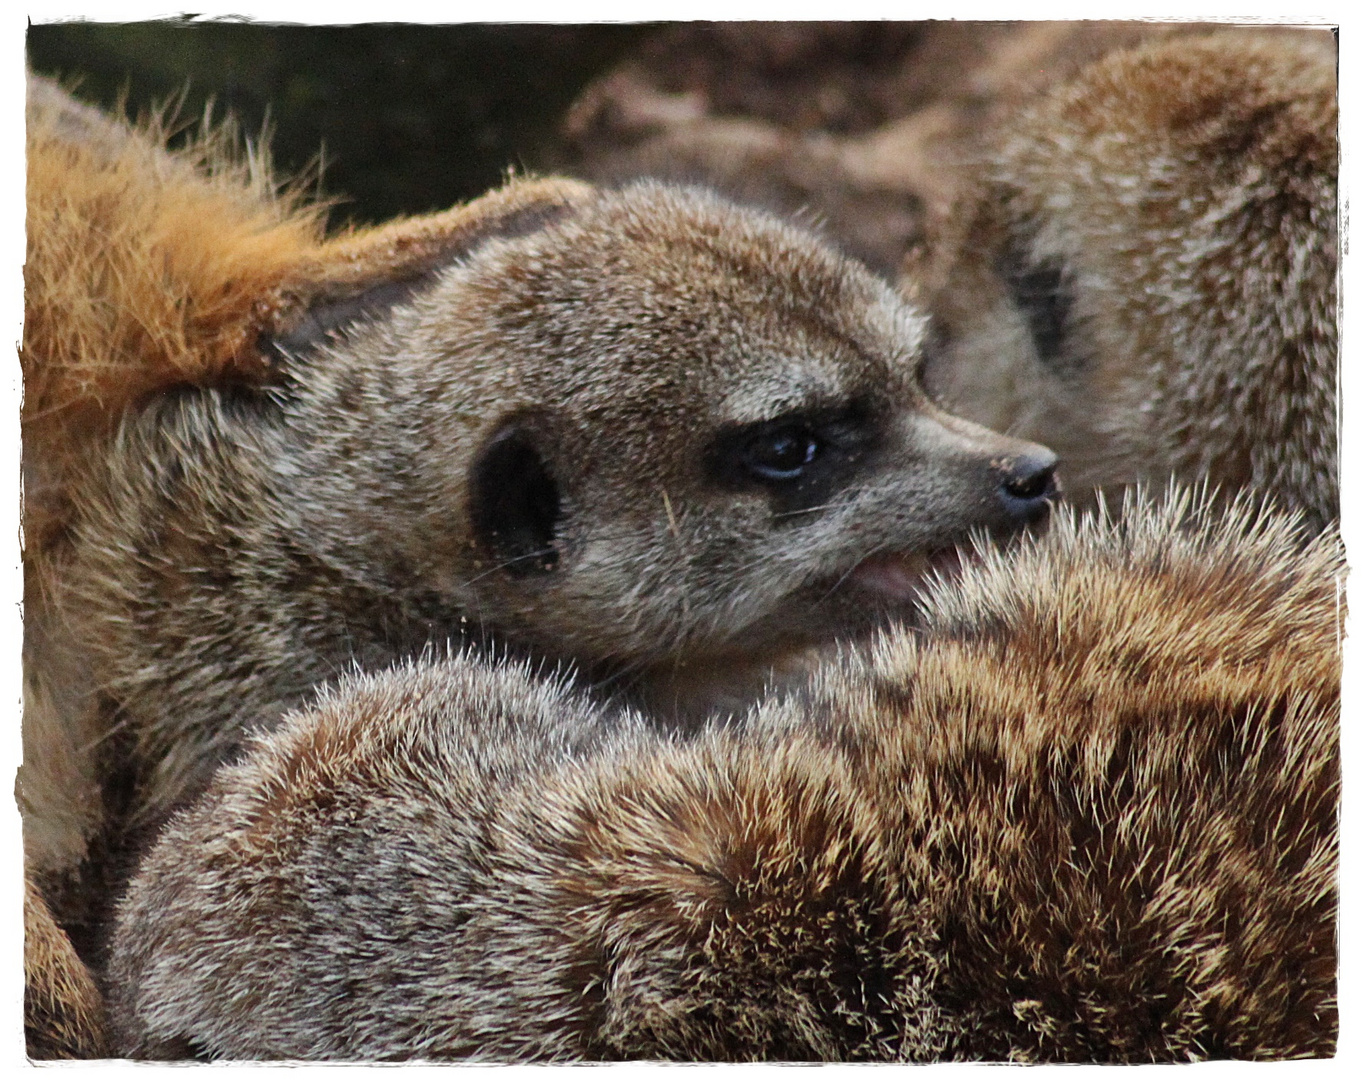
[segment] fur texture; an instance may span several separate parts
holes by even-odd
[[[96,1058],[107,1056],[105,1008],[103,998],[91,974],[77,956],[68,936],[55,922],[39,890],[26,879],[24,902],[24,961],[27,978],[25,990],[25,1031],[28,1055],[35,1058]]]
[[[1184,497],[1130,510],[1120,523],[1062,516],[1048,537],[1009,556],[992,552],[926,600],[928,634],[891,633],[870,652],[827,665],[807,694],[770,698],[742,719],[681,738],[659,734],[633,713],[604,711],[561,682],[536,680],[526,667],[456,659],[348,681],[220,773],[202,803],[172,824],[145,863],[121,909],[111,974],[121,1051],[138,1056],[550,1059],[579,1058],[1150,1061],[1330,1055],[1337,1033],[1334,954],[1340,545],[1332,532],[1303,548],[1293,526],[1239,509],[1221,521]]]
[[[30,104],[30,261],[24,362],[33,411],[24,429],[35,527],[27,551],[25,762],[19,784],[31,868],[83,956],[99,957],[104,916],[144,839],[238,750],[249,726],[267,726],[347,669],[378,669],[425,651],[486,647],[578,666],[594,685],[648,704],[663,724],[756,690],[776,666],[805,649],[906,614],[928,561],[980,526],[1006,532],[1044,516],[1054,491],[1052,453],[941,413],[914,379],[926,321],[881,282],[804,232],[700,192],[646,183],[606,192],[570,180],[516,181],[461,209],[323,241],[315,211],[279,197],[261,170],[223,170],[216,143],[171,155],[149,133],[112,122],[35,79]]]
[[[1176,39],[1113,54],[1023,106],[999,131],[974,192],[955,207],[929,257],[908,267],[903,286],[933,308],[939,339],[924,378],[947,407],[1000,430],[1043,438],[1061,454],[1069,494],[1082,499],[1094,487],[1205,477],[1225,491],[1252,490],[1305,513],[1315,529],[1337,517],[1337,53],[1328,31],[1261,30]]]
[[[323,238],[325,204],[309,201],[302,185],[280,186],[272,177],[266,147],[242,142],[233,124],[203,125],[201,135],[177,153],[163,147],[175,124],[167,112],[135,128],[77,101],[50,80],[29,76],[27,109],[27,245],[24,342],[25,531],[30,552],[61,536],[72,483],[66,469],[93,437],[104,436],[127,408],[172,387],[268,383],[278,372],[273,339],[296,329],[315,305],[356,298],[380,281],[410,281],[467,243],[470,235],[531,204],[568,200],[586,188],[563,179],[516,185],[471,207]]]

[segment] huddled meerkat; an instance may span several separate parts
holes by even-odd
[[[106,1057],[109,1051],[104,1000],[91,972],[76,954],[68,936],[56,922],[33,880],[25,880],[24,910],[25,1032],[28,1055],[35,1058],[74,1057],[91,1058]]]
[[[1337,50],[1329,31],[1261,28],[1178,38],[1114,53],[1025,104],[997,130],[972,195],[959,201],[923,257],[906,268],[903,287],[933,311],[935,338],[923,380],[944,406],[996,429],[1042,439],[1062,456],[1069,494],[1142,480],[1207,478],[1226,492],[1250,489],[1305,511],[1316,528],[1337,517]]]
[[[1062,513],[1046,537],[973,565],[926,596],[922,637],[901,629],[824,667],[806,692],[773,695],[744,716],[683,739],[518,665],[457,657],[346,680],[218,774],[201,802],[172,822],[140,869],[120,910],[110,971],[116,1047],[128,1056],[206,1058],[1168,1061],[1325,1056],[1334,1053],[1341,544],[1332,529],[1306,544],[1292,520],[1238,506],[1223,517],[1184,495],[1100,521]]]
[[[1094,533],[1067,527],[1041,555],[993,565],[934,595],[921,647],[900,636],[876,656],[823,667],[808,695],[770,699],[743,721],[668,740],[655,720],[703,708],[804,642],[861,631],[902,608],[929,559],[979,522],[1006,528],[1043,511],[1053,459],[940,415],[915,389],[925,324],[803,234],[701,195],[653,184],[617,190],[525,181],[449,215],[324,242],[299,207],[264,214],[263,236],[299,229],[272,257],[213,268],[219,285],[256,275],[165,355],[205,359],[204,371],[121,392],[63,467],[34,580],[43,585],[26,650],[38,709],[88,738],[106,820],[150,822],[204,785],[217,764],[348,665],[377,668],[452,640],[490,641],[516,659],[576,663],[591,699],[455,654],[344,689],[226,774],[158,849],[130,894],[109,983],[124,1051],[163,1055],[1181,1058],[1321,1054],[1332,1049],[1337,546],[1332,534],[1301,552],[1282,526],[1193,531],[1134,517]],[[941,330],[926,352],[928,388],[971,417],[1059,445],[1083,487],[1194,473],[1304,509],[1315,531],[1335,516],[1335,108],[1332,45],[1307,35],[1234,32],[1115,54],[1021,112],[937,263],[911,275]],[[74,326],[78,374],[95,328],[57,303],[47,326]],[[199,284],[168,306],[175,318],[213,293]],[[46,481],[28,440],[48,437],[26,417],[26,469]],[[27,338],[25,375],[57,369]]]
[[[602,690],[646,705],[660,721],[683,721],[789,654],[907,615],[923,573],[977,528],[1009,532],[1044,518],[1055,492],[1053,453],[948,416],[929,402],[915,380],[926,320],[886,285],[805,232],[701,192],[646,182],[608,191],[569,181],[518,181],[460,210],[325,242],[253,188],[199,169],[38,83],[30,113],[30,201],[46,225],[31,232],[24,370],[54,399],[47,412],[94,410],[108,430],[82,439],[31,422],[35,445],[73,445],[55,475],[52,520],[30,562],[33,623],[27,653],[35,713],[26,719],[27,759],[20,782],[39,880],[101,861],[83,896],[114,888],[140,838],[236,754],[249,729],[269,726],[332,678],[467,643],[576,669]],[[44,820],[69,772],[95,794],[95,821]],[[106,357],[142,376],[110,406],[80,380],[104,373]],[[184,226],[211,204],[238,200],[241,218],[208,238]]]

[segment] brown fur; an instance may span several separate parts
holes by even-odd
[[[23,347],[26,529],[31,550],[62,529],[70,480],[62,466],[94,434],[105,433],[128,406],[173,386],[268,382],[278,361],[261,344],[294,328],[317,302],[333,302],[372,287],[376,281],[411,279],[466,242],[468,233],[534,202],[569,199],[586,189],[565,179],[518,185],[467,208],[323,238],[325,205],[305,202],[302,186],[282,187],[272,179],[267,148],[251,144],[243,155],[234,126],[206,127],[198,139],[176,154],[162,148],[172,123],[162,115],[135,129],[71,98],[49,79],[29,77],[26,154],[28,234]]]
[[[37,888],[26,879],[24,902],[24,964],[28,977],[25,989],[25,1031],[29,1056],[36,1058],[97,1058],[107,1056],[108,1050],[104,1001],[91,975],[77,956],[68,936],[56,923]]]
[[[926,259],[909,266],[903,285],[933,309],[940,341],[924,378],[947,407],[997,429],[1044,440],[1059,452],[1071,493],[1145,480],[1206,478],[1226,491],[1253,490],[1306,512],[1316,529],[1337,516],[1336,370],[1337,172],[1336,50],[1327,31],[1264,29],[1178,39],[1113,54],[1087,68],[1069,84],[1042,94],[1002,125],[972,196],[961,200]]]
[[[742,720],[710,727],[687,741],[658,734],[633,713],[606,712],[559,682],[533,680],[525,669],[457,659],[349,681],[220,773],[202,803],[167,829],[123,903],[111,970],[121,1051],[138,1056],[357,1058],[1170,1061],[1331,1055],[1335,1042],[1340,547],[1332,531],[1305,547],[1289,525],[1240,510],[1221,520],[1182,496],[1161,507],[1141,503],[1118,523],[1061,517],[1048,537],[1008,556],[992,553],[926,599],[926,637],[891,633],[872,652],[827,665],[807,694],[767,699]]]
[[[24,363],[32,411],[24,431],[34,531],[27,552],[25,761],[19,783],[31,863],[57,915],[86,957],[98,957],[103,913],[146,835],[238,750],[248,725],[268,725],[348,668],[377,669],[424,651],[485,647],[577,666],[604,690],[650,703],[663,723],[755,691],[775,665],[802,650],[910,613],[913,575],[977,526],[1007,530],[1044,515],[1053,455],[943,414],[926,400],[913,374],[925,322],[879,281],[800,231],[704,194],[650,183],[604,192],[570,180],[519,181],[457,210],[323,241],[311,210],[274,198],[263,175],[220,170],[213,146],[169,155],[152,137],[96,115],[37,80],[30,115],[30,263]],[[750,447],[781,431],[817,431],[818,454],[796,483],[761,481],[746,463]]]

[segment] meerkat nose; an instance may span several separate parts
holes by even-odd
[[[1000,488],[1001,499],[1008,512],[1021,524],[1031,524],[1043,518],[1048,512],[1050,502],[1058,496],[1060,491],[1055,475],[1058,459],[1054,453],[1042,447],[1038,448],[1008,460],[999,466],[1002,477]]]

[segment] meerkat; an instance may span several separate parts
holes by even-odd
[[[610,191],[567,180],[521,181],[451,212],[324,241],[304,210],[268,203],[260,184],[212,173],[82,109],[41,82],[30,112],[30,249],[24,371],[47,396],[25,435],[66,452],[53,482],[35,484],[52,516],[29,560],[33,624],[26,648],[33,699],[20,786],[35,873],[85,958],[100,956],[101,903],[116,890],[139,844],[238,751],[249,729],[268,726],[347,669],[376,670],[424,652],[476,647],[576,668],[598,692],[645,704],[660,723],[684,723],[793,654],[909,615],[921,576],[976,528],[1006,533],[1043,519],[1056,492],[1053,453],[942,413],[915,382],[926,320],[879,280],[805,232],[702,192],[645,182]],[[94,796],[92,820],[61,819],[60,786],[73,773]],[[208,238],[183,224],[234,198],[244,209]]]
[[[1304,512],[1316,529],[1337,517],[1337,50],[1328,30],[1263,29],[1178,38],[1113,53],[1025,104],[995,132],[992,151],[978,162],[975,192],[960,199],[920,256],[909,261],[902,279],[904,290],[932,309],[935,333],[923,380],[945,407],[999,430],[1046,441],[1064,459],[1067,489],[1081,501],[1093,489],[1170,477],[1206,478],[1226,492],[1251,489]]]
[[[683,738],[528,667],[463,655],[350,678],[253,744],[157,842],[121,904],[109,972],[117,1052],[151,1058],[864,1060],[1163,1061],[1324,1056],[1334,1053],[1341,543],[1333,529],[1305,541],[1295,520],[1238,504],[1223,516],[1186,494],[1101,519],[1062,512],[1046,537],[983,558],[925,596],[922,636],[902,628],[824,665],[806,691],[773,694],[742,717]]]
[[[95,956],[93,909],[107,905],[121,873],[116,826],[127,807],[129,764],[122,745],[122,718],[111,716],[83,641],[65,612],[76,568],[83,495],[131,409],[188,387],[261,388],[273,381],[280,369],[273,341],[308,324],[314,312],[363,304],[380,284],[395,293],[481,237],[539,217],[587,190],[567,180],[526,181],[446,213],[323,238],[321,210],[298,190],[275,188],[263,148],[237,155],[231,127],[211,129],[174,154],[163,148],[171,123],[159,116],[136,128],[80,103],[51,81],[30,76],[27,107],[27,248],[23,369],[24,572],[24,758],[15,787],[24,822],[26,870],[41,888],[25,902],[29,940],[50,944],[28,954],[30,1049],[37,1054],[85,1054],[101,1037],[84,993],[90,975],[54,937],[70,931],[83,956]],[[90,1029],[74,1035],[65,1025],[68,1018],[92,1020]]]

